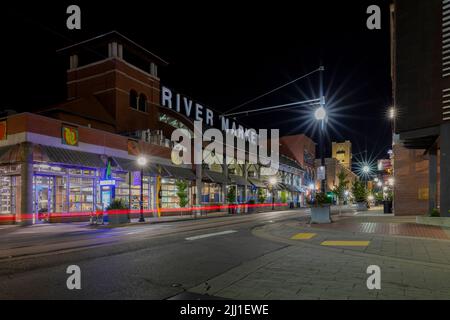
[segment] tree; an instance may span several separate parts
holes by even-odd
[[[179,204],[181,208],[184,208],[188,203],[189,202],[188,197],[188,190],[187,192],[188,187],[188,183],[184,180],[178,180],[176,181],[177,191],[177,195],[179,199]]]
[[[230,203],[235,203],[236,201],[236,187],[234,186],[230,186],[227,195],[227,202]]]
[[[283,203],[287,203],[287,193],[284,189],[282,192],[281,190],[281,202]]]
[[[258,188],[258,202],[261,203],[265,203],[266,199],[266,194],[262,188]]]
[[[332,191],[336,197],[337,197],[339,202],[344,199],[345,195],[345,191],[347,190],[349,182],[349,180],[347,180],[347,175],[344,170],[341,170],[339,174],[338,175],[338,185],[334,187],[334,188]]]
[[[364,183],[358,180],[357,182],[356,180],[353,186],[353,194],[356,202],[366,202],[367,200],[368,193]]]

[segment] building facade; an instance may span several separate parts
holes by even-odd
[[[172,153],[173,143],[170,138],[175,129],[184,129],[189,133],[194,133],[194,121],[201,121],[205,128],[214,127],[235,131],[237,138],[249,139],[250,132],[230,120],[218,118],[213,110],[162,85],[157,72],[168,63],[117,32],[111,32],[60,50],[69,60],[67,75],[68,101],[31,113],[14,114],[0,119],[0,173],[2,196],[0,215],[1,222],[28,223],[86,220],[95,212],[105,210],[113,199],[122,199],[133,214],[140,210],[141,202],[146,217],[176,214],[183,212],[178,194],[180,180],[187,185],[187,210],[196,204],[221,209],[214,205],[226,204],[231,190],[235,193],[236,203],[259,202],[263,193],[264,202],[283,201],[285,205],[304,206],[305,185],[309,172],[292,154],[280,155],[278,173],[274,176],[265,176],[263,166],[233,159],[226,164],[177,164]],[[143,155],[148,160],[146,166],[139,166],[137,159]],[[278,182],[274,185],[268,184],[273,177]],[[221,158],[220,154],[210,155]]]
[[[325,166],[325,188],[324,192],[328,193],[333,191],[339,184],[339,173],[344,172],[346,176],[346,180],[348,181],[348,190],[351,191],[354,182],[358,180],[358,176],[343,164],[338,159],[332,158],[324,158]],[[319,190],[321,186],[321,182],[316,180],[316,189]],[[320,167],[320,160],[316,160],[316,164],[317,168]]]
[[[332,158],[336,159],[344,166],[348,169],[351,170],[352,166],[352,145],[350,141],[347,141],[343,142],[332,142]]]
[[[450,216],[450,68],[450,0],[440,0],[421,1],[416,0],[395,0],[391,5],[391,32],[393,95],[395,112],[393,157],[395,182],[394,189],[394,214],[399,215],[407,215],[426,214],[434,208],[439,208],[442,216]]]

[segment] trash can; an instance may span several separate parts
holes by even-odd
[[[383,208],[384,214],[391,214],[392,212],[392,201],[383,201]]]

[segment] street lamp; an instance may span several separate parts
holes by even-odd
[[[324,125],[327,115],[327,113],[322,103],[314,112],[314,116],[317,121],[320,121],[319,133],[320,137],[319,138],[320,158],[321,160],[320,165],[321,169],[324,165],[323,143],[323,137]],[[321,192],[325,192],[325,179],[321,179]],[[323,178],[325,177],[320,177]]]
[[[363,168],[363,173],[368,174],[369,174],[370,170],[370,167],[368,165],[364,165]]]
[[[143,170],[147,163],[147,159],[143,156],[139,156],[137,159],[137,162],[140,168],[140,215],[139,222],[145,222],[144,214],[143,213]]]
[[[315,110],[314,116],[316,120],[321,121],[325,120],[327,114],[325,108],[322,106],[321,106]]]
[[[269,183],[271,187],[272,199],[272,210],[274,210],[274,187],[277,182],[277,179],[275,177],[271,177],[269,180]]]

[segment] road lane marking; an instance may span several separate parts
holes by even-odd
[[[205,234],[191,237],[186,238],[186,240],[191,241],[205,238],[212,237],[216,236],[225,235],[237,232],[238,231],[232,230],[228,230],[226,231],[214,233]]]
[[[356,246],[365,247],[369,246],[370,242],[371,241],[325,241],[321,243],[321,245],[326,246]]]
[[[318,234],[314,233],[299,233],[291,237],[291,240],[308,240],[316,236]]]

